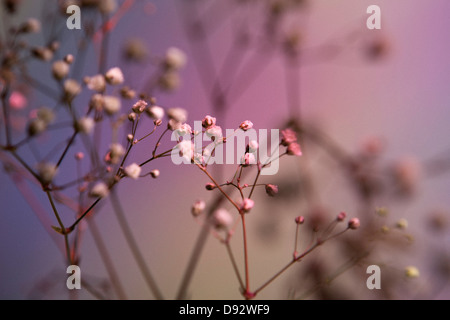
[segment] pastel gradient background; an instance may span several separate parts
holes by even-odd
[[[347,47],[336,59],[307,63],[301,68],[301,112],[303,119],[317,124],[347,151],[355,152],[366,138],[376,136],[386,140],[385,161],[411,155],[422,162],[450,148],[450,40],[450,2],[446,0],[372,0],[309,1],[309,13],[300,21],[293,21],[292,25],[301,29],[305,48],[312,48],[323,43],[333,43],[355,29],[369,36],[382,36],[388,43],[388,53],[379,61],[366,60],[360,46]],[[135,235],[166,296],[174,297],[200,227],[190,214],[190,206],[197,199],[208,199],[212,196],[203,188],[208,179],[194,166],[175,166],[167,159],[154,165],[162,173],[158,180],[123,181],[118,188]],[[2,172],[0,178],[0,299],[23,299],[34,298],[67,299],[68,295],[64,288],[66,276],[63,257],[8,177]],[[143,39],[151,53],[163,54],[168,47],[175,46],[185,51],[188,57],[187,67],[181,71],[182,85],[175,93],[158,95],[158,103],[166,107],[180,106],[189,110],[189,121],[200,120],[205,115],[213,112],[196,65],[196,56],[202,49],[191,45],[183,24],[183,8],[177,0],[144,1],[150,11],[144,12],[142,3],[131,9],[118,23],[108,53],[108,65],[123,67],[125,78],[137,85],[145,76],[145,68],[121,65],[120,45],[132,35]],[[259,128],[280,128],[288,116],[284,61],[275,55],[242,95],[235,99],[223,119],[217,121],[226,128],[237,127],[241,121],[249,119]],[[424,228],[427,212],[436,208],[450,209],[450,182],[447,174],[419,181],[419,194],[413,201],[396,205],[389,209],[410,220],[410,228],[416,239],[413,249],[402,264],[417,265],[423,272],[423,278],[433,275],[426,270],[428,248],[433,244],[448,250],[448,236],[437,241]],[[285,218],[277,223],[278,232],[293,235],[260,240],[261,226],[258,215],[265,204],[257,204],[248,219],[251,275],[254,285],[260,283],[280,268],[291,254],[294,228]],[[239,299],[238,285],[224,248],[217,240],[210,236],[191,285],[190,297],[194,299]],[[112,214],[108,201],[96,217],[130,298],[143,299],[152,297],[141,277]],[[346,211],[351,215],[356,209],[342,185],[342,179],[332,167],[321,172],[319,184],[328,205],[337,212]],[[81,258],[82,275],[95,280],[105,277],[105,271],[88,231],[82,243],[83,248]],[[219,67],[232,40],[232,20],[227,20],[212,35],[208,48]],[[288,272],[257,297],[264,299],[284,299],[288,297],[286,287],[292,274]],[[372,4],[380,5],[382,12],[382,30],[366,30],[366,8]],[[297,172],[299,159],[288,158],[281,162],[278,181]],[[41,297],[34,289],[40,280],[61,278],[61,285]],[[40,18],[42,1],[25,1],[26,5],[16,19],[32,16]],[[280,207],[272,209],[274,216],[284,209],[291,218],[298,215],[297,208]],[[233,243],[237,256],[241,257],[239,233]],[[143,159],[152,151],[143,147],[137,156]],[[450,293],[447,287],[436,298],[449,299]],[[310,158],[311,163],[324,163],[320,154]],[[369,294],[362,282],[360,291]],[[41,196],[43,205],[49,207]]]

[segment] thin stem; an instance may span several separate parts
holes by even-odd
[[[230,245],[229,239],[228,239],[226,240],[225,241],[225,245],[234,270],[239,282],[241,288],[244,290],[244,284],[243,282],[238,268]]]
[[[9,108],[7,105],[6,99],[7,93],[9,89],[9,86],[5,86],[2,93],[1,94],[2,107],[3,111],[5,129],[6,139],[7,146],[11,146],[11,137],[9,113]]]
[[[111,193],[111,199],[113,206],[114,211],[119,222],[120,226],[133,255],[144,278],[148,286],[154,295],[157,300],[164,300],[161,292],[157,285],[155,280],[151,274],[149,269],[133,235],[133,233],[129,225],[118,197],[116,191],[113,189]]]
[[[56,165],[56,167],[59,167],[67,153],[70,147],[74,141],[77,135],[78,131],[75,131],[68,142]]]
[[[243,236],[244,250],[245,270],[245,292],[246,294],[249,293],[250,288],[249,285],[249,274],[248,257],[247,240],[246,229],[245,218],[245,214],[243,213],[241,213],[241,218],[243,230]]]
[[[66,233],[64,225],[61,220],[57,210],[50,192],[46,191],[49,200],[56,218],[64,236],[67,258],[70,265],[72,265],[73,264],[68,237],[68,234]]]

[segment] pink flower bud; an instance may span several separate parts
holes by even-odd
[[[287,146],[292,143],[297,141],[296,132],[289,128],[286,129],[281,131],[281,143],[283,146]]]
[[[246,131],[252,128],[253,127],[253,123],[251,121],[247,120],[246,120],[240,124],[239,128],[243,130],[244,131]]]
[[[202,125],[205,129],[209,129],[210,127],[215,126],[216,122],[216,118],[208,115],[202,120]]]
[[[302,216],[298,216],[295,218],[295,222],[298,224],[303,224],[304,222],[304,217]]]
[[[266,184],[265,188],[266,192],[269,196],[275,196],[278,192],[278,186],[271,184]]]
[[[288,155],[301,156],[302,154],[302,152],[299,144],[294,142],[292,143],[290,143],[287,148],[287,153]]]
[[[211,190],[215,189],[216,185],[215,187],[215,184],[211,183],[207,183],[205,186],[205,187],[207,190]]]
[[[139,114],[144,112],[147,105],[147,104],[148,103],[143,100],[139,100],[134,104],[132,108],[133,112],[134,112]]]
[[[341,221],[343,221],[346,217],[346,213],[344,212],[340,212],[337,216],[336,220],[340,222]]]
[[[244,199],[241,205],[241,210],[246,213],[247,213],[252,209],[254,205],[254,201],[248,198]]]
[[[350,219],[350,220],[348,224],[348,228],[353,229],[358,229],[360,226],[360,220],[357,218],[354,218]]]

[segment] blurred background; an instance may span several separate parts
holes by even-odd
[[[107,69],[117,66],[123,70],[126,85],[141,89],[155,71],[155,57],[163,56],[168,48],[177,47],[186,53],[187,64],[180,72],[180,85],[173,91],[155,90],[151,93],[163,108],[182,107],[188,111],[188,124],[212,114],[223,128],[237,128],[242,121],[251,119],[256,129],[281,129],[294,124],[299,128],[303,151],[302,158],[283,157],[278,175],[262,177],[261,182],[279,185],[280,195],[269,199],[261,188],[256,190],[254,208],[248,216],[250,284],[256,289],[292,258],[296,216],[303,214],[308,222],[319,209],[330,222],[341,210],[363,222],[393,226],[400,219],[408,219],[408,228],[399,232],[399,238],[376,247],[374,254],[353,264],[322,291],[314,290],[315,273],[335,274],[353,252],[344,240],[325,244],[312,255],[290,269],[256,296],[262,299],[299,298],[313,288],[307,298],[390,299],[449,299],[449,232],[443,227],[448,219],[450,183],[447,170],[450,157],[449,124],[450,43],[448,39],[450,3],[444,0],[429,2],[416,0],[266,1],[201,1],[160,0],[117,1],[115,10],[102,15],[82,0],[82,30],[68,30],[65,24],[67,15],[60,14],[60,1],[30,1],[22,0],[13,15],[1,6],[2,40],[11,25],[19,25],[31,16],[42,22],[42,33],[25,35],[23,39],[31,45],[44,45],[54,31],[61,44],[52,61],[73,53],[76,62],[81,59],[77,49],[91,21],[96,31],[106,18],[117,22],[109,34],[105,52]],[[172,164],[169,157],[149,164],[148,170],[160,169],[160,178],[124,179],[116,188],[137,242],[165,297],[172,300],[175,296],[202,226],[189,212],[196,199],[211,200],[215,191],[205,191],[207,177],[194,166]],[[5,299],[71,299],[65,285],[67,277],[64,256],[34,213],[35,205],[26,201],[8,174],[2,169],[0,180],[0,298]],[[209,236],[188,290],[188,297],[194,299],[240,299],[239,285],[223,244]],[[132,299],[152,299],[113,214],[110,201],[106,198],[93,217],[109,251],[128,297]],[[375,172],[383,177],[383,190],[364,200],[338,159],[341,153],[355,157],[374,146],[377,151]],[[83,279],[113,295],[107,281],[107,273],[88,229],[80,242],[80,264]],[[88,45],[81,63],[72,72],[80,80],[97,72],[99,39],[96,43]],[[51,99],[22,79],[27,105],[17,114],[27,118],[36,107],[52,104]],[[386,294],[367,289],[365,270],[370,263],[382,266],[383,289],[391,282],[397,285]],[[58,84],[51,76],[51,62],[29,60],[27,71],[35,78],[58,91]],[[398,196],[389,178],[405,158],[409,194]],[[303,126],[319,130],[338,146],[339,154],[301,135]],[[381,30],[368,30],[366,8],[374,3],[381,7]],[[32,184],[28,189],[48,214],[48,221],[56,225],[46,195]],[[154,138],[135,148],[132,158],[137,162],[149,158],[155,142]],[[239,227],[231,242],[238,264],[243,269],[242,233]],[[40,138],[36,146],[43,155],[62,137],[50,134]],[[70,158],[61,169],[58,178],[66,182],[73,174],[75,161]],[[419,279],[406,279],[402,270],[411,264],[421,270]],[[139,44],[137,51],[142,53],[143,59],[126,59],[131,40]],[[213,169],[223,182],[233,176],[234,166]],[[80,111],[87,109],[89,94],[86,90],[74,101]],[[123,100],[122,109],[126,113],[136,100]],[[378,217],[376,208],[388,208],[388,217]],[[77,298],[91,299],[92,295],[82,289]],[[309,238],[305,230],[299,245],[305,247]],[[358,237],[356,230],[345,234],[345,238]],[[33,151],[25,149],[23,157],[32,157]],[[71,156],[81,147],[76,142]],[[74,221],[68,212],[64,221]]]

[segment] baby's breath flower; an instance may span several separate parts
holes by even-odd
[[[158,79],[158,83],[160,87],[164,90],[168,91],[172,91],[176,89],[180,86],[181,81],[179,76],[177,72],[171,71],[167,71]]]
[[[214,125],[205,130],[205,134],[209,137],[214,138],[214,141],[217,141],[223,137],[222,129],[220,126]]]
[[[136,163],[132,163],[124,168],[124,173],[129,177],[133,179],[137,179],[140,175],[141,171],[141,167],[137,164]]]
[[[36,33],[40,32],[41,28],[41,22],[38,20],[34,18],[29,18],[26,22],[22,24],[22,25],[19,29],[20,32],[27,33]]]
[[[83,117],[79,119],[76,124],[76,130],[86,134],[90,134],[91,133],[93,128],[94,128],[95,123],[93,118],[89,117]]]
[[[31,53],[37,58],[44,61],[50,61],[53,57],[53,51],[46,47],[36,47],[31,50]]]
[[[181,137],[192,133],[192,129],[190,125],[186,123],[182,124],[181,124],[175,131],[178,136]]]
[[[131,111],[128,115],[128,119],[133,122],[134,120],[135,122],[137,115],[136,117],[136,113],[132,112]]]
[[[71,100],[72,99],[81,92],[81,87],[79,83],[76,80],[72,79],[66,79],[64,83],[64,90],[65,96],[67,100]]]
[[[103,110],[104,103],[104,99],[103,95],[97,93],[93,95],[92,96],[89,102],[89,107],[99,112]]]
[[[344,212],[340,212],[337,216],[336,220],[340,222],[344,220],[346,217],[346,213]]]
[[[257,141],[255,140],[251,140],[248,145],[250,153],[251,152],[252,152],[256,151],[259,147],[259,145]]]
[[[213,214],[212,221],[213,226],[217,229],[227,229],[232,225],[233,221],[233,219],[231,215],[226,209],[221,208],[216,210]]]
[[[116,67],[115,67],[108,70],[105,75],[105,78],[108,83],[112,85],[118,85],[123,83],[124,79],[123,73],[122,72],[120,68]]]
[[[245,153],[243,157],[242,155],[241,161],[241,165],[245,167],[254,164],[256,164],[256,159],[254,154],[252,153]]]
[[[216,118],[209,115],[207,115],[202,121],[202,126],[206,129],[210,129],[208,128],[212,127],[216,125]]]
[[[353,218],[349,220],[348,224],[348,228],[353,229],[358,229],[360,226],[360,220],[357,218]]]
[[[266,184],[265,187],[266,193],[270,196],[275,196],[278,192],[278,186],[271,184]]]
[[[185,65],[186,61],[186,57],[185,53],[181,50],[177,48],[173,47],[171,47],[167,50],[164,61],[165,66],[169,69],[177,70],[181,68]]]
[[[157,169],[155,169],[151,171],[150,174],[152,177],[152,178],[156,178],[159,177],[160,173],[161,172]]]
[[[201,214],[204,210],[206,206],[206,205],[205,201],[201,200],[198,200],[192,205],[191,212],[193,216],[197,216]]]
[[[70,69],[69,64],[62,60],[58,60],[54,62],[52,66],[52,73],[56,80],[61,80],[67,76],[69,72]]]
[[[101,0],[103,1],[99,1],[98,6],[99,11],[104,14],[108,14],[114,12],[117,8],[117,0]]]
[[[9,104],[13,110],[14,109],[19,110],[24,108],[25,107],[27,103],[27,99],[21,92],[17,91],[13,91],[10,95],[9,100]]]
[[[240,208],[244,213],[248,213],[254,206],[254,201],[248,198],[245,198],[242,202]]]
[[[55,164],[46,162],[44,162],[38,164],[38,174],[43,184],[49,184],[53,179],[56,174],[58,169]]]
[[[289,128],[286,129],[281,131],[281,143],[283,146],[287,146],[292,143],[297,141],[296,132]]]
[[[28,126],[27,130],[29,135],[32,136],[37,135],[41,133],[47,129],[47,123],[41,119],[39,118],[34,118],[36,119],[32,119],[28,124]]]
[[[183,123],[187,121],[187,112],[185,109],[176,107],[177,108],[172,108],[168,109],[167,114],[169,118],[175,120],[175,121]]]
[[[133,105],[132,109],[135,113],[139,114],[144,112],[147,105],[147,102],[143,100],[139,100]]]
[[[302,154],[301,148],[299,144],[294,142],[293,142],[289,144],[286,151],[288,155],[301,156]]]
[[[117,143],[112,143],[114,144],[111,144],[107,157],[107,162],[115,163],[119,162],[119,161],[124,154],[125,154],[125,150],[121,144]]]
[[[65,60],[63,61],[70,65],[71,64],[74,62],[74,56],[72,54],[67,54],[64,58],[63,60]]]
[[[192,161],[191,160],[193,156],[194,148],[194,144],[189,140],[182,140],[177,146],[180,151],[180,156],[184,158],[188,161]]]
[[[305,219],[304,218],[303,216],[298,216],[295,218],[295,222],[298,224],[303,224]]]
[[[90,191],[89,194],[92,197],[98,197],[102,198],[108,196],[109,192],[109,189],[107,185],[103,182],[99,182],[95,184]]]
[[[88,77],[85,79],[87,87],[91,90],[99,92],[103,92],[105,90],[106,84],[105,78],[103,75],[99,74],[98,74],[91,77]]]
[[[246,120],[242,122],[239,127],[241,129],[244,131],[246,131],[252,128],[253,127],[253,123],[251,121],[247,120]]]
[[[104,96],[103,99],[103,106],[105,111],[108,115],[112,115],[120,111],[121,107],[121,103],[120,99],[114,96]]]
[[[124,50],[124,54],[126,58],[127,59],[133,61],[139,62],[144,61],[148,54],[147,49],[144,43],[139,39],[130,39],[126,44]]]
[[[216,188],[215,184],[211,183],[206,183],[205,188],[208,190],[212,190]]]
[[[164,116],[164,110],[162,107],[156,106],[150,106],[150,107],[146,109],[147,114],[153,119],[156,120],[161,120]]]

